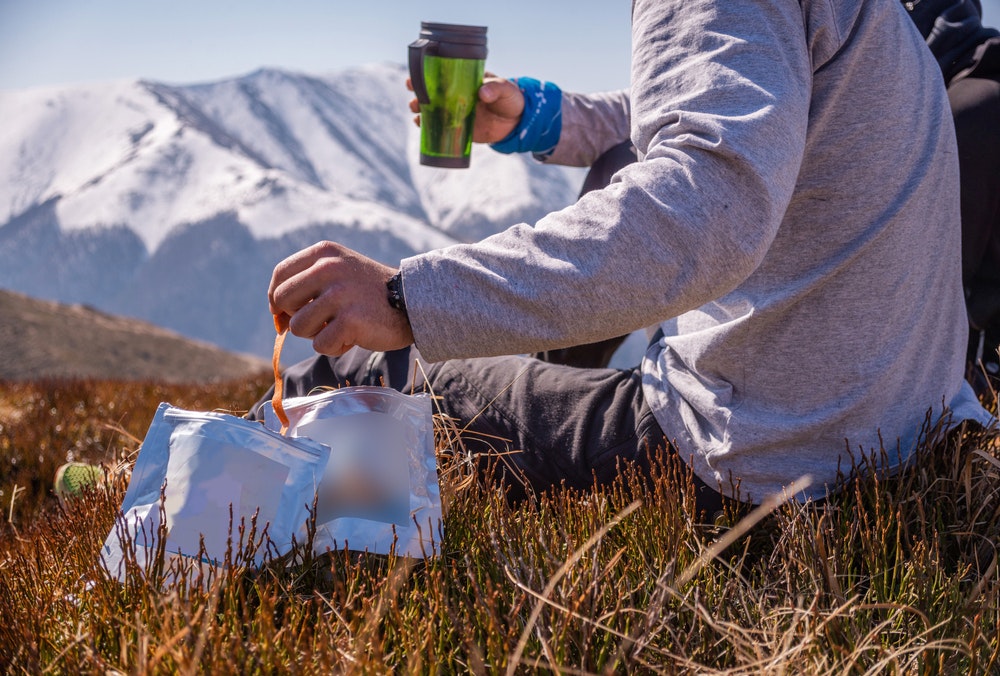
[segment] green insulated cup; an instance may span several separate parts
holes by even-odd
[[[479,88],[482,83],[487,52],[485,27],[422,22],[419,39],[409,45],[409,68],[412,85],[420,106],[421,124],[421,141],[420,162],[424,165],[449,168],[467,168],[470,163],[473,123]]]

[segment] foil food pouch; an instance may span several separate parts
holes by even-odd
[[[134,548],[136,564],[145,569],[159,546],[168,558],[194,558],[199,568],[219,566],[237,535],[241,522],[247,530],[254,520],[259,533],[266,527],[268,544],[256,552],[253,563],[259,565],[264,556],[290,552],[295,537],[300,543],[319,482],[330,454],[330,448],[305,438],[287,438],[251,421],[220,413],[185,411],[164,403],[159,406],[141,447],[121,509],[121,515],[102,547],[102,562],[111,575],[123,580],[126,551]]]
[[[340,548],[386,554],[394,545],[396,554],[421,558],[437,553],[442,512],[434,443],[431,398],[426,395],[405,395],[389,388],[373,387],[347,387],[297,398],[285,399],[283,403],[288,419],[287,435],[294,438],[307,438],[330,447],[330,455],[320,479],[316,507],[316,530],[313,549],[317,552]],[[265,402],[262,410],[265,426],[276,431],[282,427],[271,402]]]

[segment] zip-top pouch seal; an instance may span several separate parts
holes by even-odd
[[[341,549],[422,558],[438,553],[442,513],[434,443],[432,400],[427,394],[407,395],[388,388],[365,386],[322,391],[308,396],[284,399],[283,408],[288,420],[287,435],[296,438],[305,437],[330,447],[331,451],[319,485],[316,507],[316,530],[313,540],[313,552]],[[283,426],[270,402],[265,402],[260,410],[266,427],[277,432]]]

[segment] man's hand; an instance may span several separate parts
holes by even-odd
[[[473,131],[473,140],[478,143],[494,143],[502,140],[517,127],[524,109],[524,98],[518,86],[514,83],[487,72],[483,83],[478,92],[479,97]],[[412,99],[409,104],[412,112],[418,114],[414,121],[419,127],[419,104],[417,99]],[[412,83],[408,78],[406,87],[412,92]]]
[[[273,314],[290,316],[290,331],[296,336],[312,339],[314,348],[318,353],[339,356],[355,345],[375,351],[387,351],[409,346],[414,340],[406,314],[388,304],[386,283],[397,271],[333,242],[320,242],[289,257],[275,267],[268,292],[270,307]]]

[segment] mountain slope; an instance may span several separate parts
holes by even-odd
[[[239,378],[267,371],[270,365],[262,359],[230,353],[210,345],[185,339],[177,334],[143,322],[110,315],[85,306],[61,304],[39,300],[7,291],[0,291],[0,313],[5,319],[0,325],[0,380],[16,380],[46,378],[89,378],[127,380],[150,380],[179,383],[213,382]]]
[[[0,92],[0,282],[0,287],[60,301],[81,303],[142,318],[231,349],[266,354],[272,337],[265,295],[272,265],[292,252],[321,238],[333,239],[390,264],[422,251],[478,239],[517,222],[530,222],[573,201],[581,174],[476,147],[469,171],[424,168],[417,163],[419,130],[410,122],[403,67],[387,63],[321,77],[267,69],[222,82],[180,86],[144,81]],[[290,359],[308,353],[307,344],[289,344]]]

